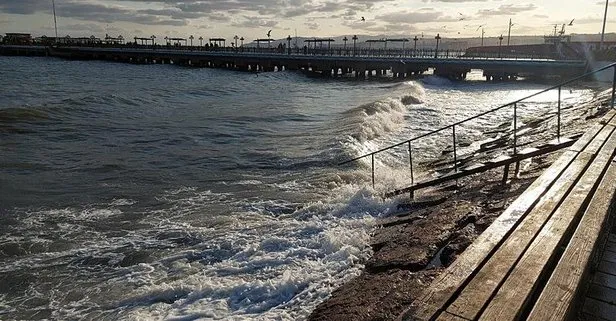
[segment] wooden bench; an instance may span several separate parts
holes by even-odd
[[[556,161],[479,236],[475,242],[449,266],[398,319],[406,320],[567,320],[580,310],[580,302],[586,287],[589,272],[595,264],[597,255],[605,244],[613,202],[616,192],[616,112],[611,110]]]

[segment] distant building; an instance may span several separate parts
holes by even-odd
[[[2,43],[6,44],[15,45],[31,45],[33,41],[31,34],[23,33],[6,33],[2,40]]]

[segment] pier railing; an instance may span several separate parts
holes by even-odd
[[[373,152],[339,163],[339,165],[342,165],[358,161],[370,157],[371,167],[372,186],[375,187],[375,159],[379,154],[407,144],[411,186],[415,184],[415,175],[413,167],[414,163],[413,152],[413,142],[423,138],[436,135],[447,131],[451,131],[451,141],[453,152],[453,170],[457,173],[459,169],[458,162],[458,140],[456,134],[456,130],[462,125],[471,121],[487,115],[492,114],[507,108],[513,108],[513,115],[511,120],[513,124],[513,137],[512,146],[507,146],[511,151],[513,156],[518,155],[518,114],[519,104],[532,98],[553,90],[558,90],[558,98],[556,104],[556,115],[557,119],[556,132],[556,136],[559,141],[561,137],[562,91],[563,87],[610,69],[613,69],[611,96],[610,106],[614,109],[616,90],[616,63],[614,63],[589,72],[517,100],[508,103],[473,116],[412,138],[383,148]]]
[[[294,47],[290,48],[282,47],[258,47],[248,46],[218,47],[197,45],[193,46],[167,45],[145,45],[125,44],[121,45],[101,44],[76,44],[61,44],[57,46],[100,48],[137,49],[190,51],[195,52],[212,52],[242,54],[269,54],[292,55],[326,56],[359,57],[410,58],[461,59],[470,59],[475,60],[487,59],[492,60],[496,59],[517,60],[579,60],[579,57],[569,56],[558,56],[554,53],[544,52],[508,52],[504,50],[500,52],[469,52],[464,48],[420,48],[409,47],[405,48],[367,48],[363,46],[355,46],[349,45],[342,47],[338,46],[330,47]]]

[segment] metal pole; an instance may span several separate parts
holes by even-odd
[[[560,136],[561,118],[561,86],[559,86],[558,89],[558,103],[557,122],[557,137],[560,142]]]
[[[58,36],[57,23],[56,13],[55,4],[55,0],[52,0],[52,5],[54,18],[55,36],[55,41],[57,44],[58,40]]]
[[[409,159],[411,175],[411,185],[414,185],[414,176],[413,169],[412,152],[412,148],[410,140],[408,143],[409,157]]]
[[[371,154],[372,171],[372,186],[374,189],[375,185],[375,165],[374,154]]]
[[[612,95],[611,104],[611,108],[614,108],[614,101],[616,97],[615,98],[616,92],[616,65],[614,68],[614,72],[612,88]]]
[[[606,0],[605,10],[604,15],[603,23],[601,37],[599,48],[600,51],[603,47],[605,30],[607,16],[608,10],[609,0]]]
[[[507,46],[511,45],[510,44],[511,28],[512,26],[512,21],[510,18],[508,31]]]
[[[514,151],[514,155],[518,154],[517,153],[517,103],[514,103],[513,105],[514,109],[513,116],[514,131],[513,135],[514,139],[514,145],[513,147]]]
[[[456,136],[455,123],[452,127],[453,146],[454,158],[454,168],[456,173],[458,172],[457,167],[457,153],[456,140]]]

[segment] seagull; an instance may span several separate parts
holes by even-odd
[[[363,22],[365,22],[365,19],[362,15],[361,20]]]
[[[268,38],[271,36],[271,31],[273,30],[269,30],[267,34]]]
[[[570,23],[567,25],[572,26],[573,26],[573,23],[575,19],[572,19]]]

